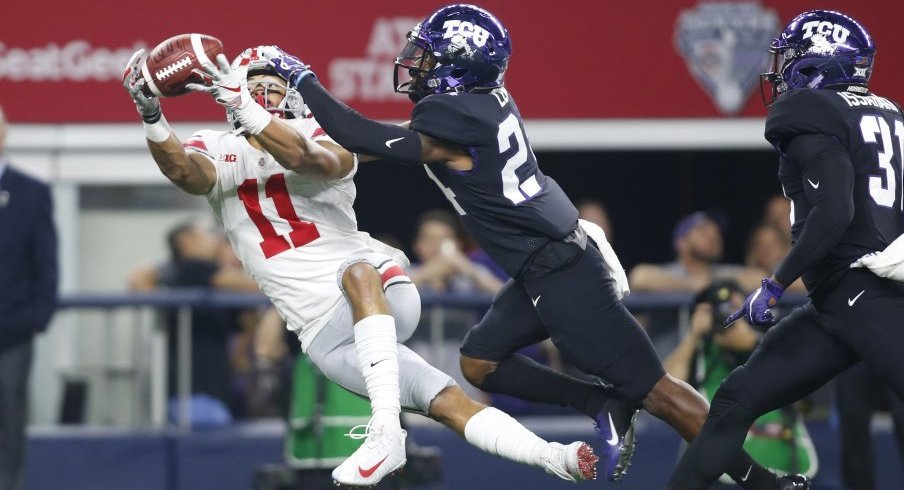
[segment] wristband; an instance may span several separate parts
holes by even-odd
[[[250,135],[257,135],[263,132],[272,119],[273,115],[257,103],[250,101],[234,111],[239,122]]]
[[[305,69],[299,72],[293,73],[290,77],[290,85],[297,90],[303,80],[309,76],[313,76],[313,79],[317,79],[316,75],[313,71],[306,67]]]
[[[156,143],[160,143],[168,139],[172,133],[172,130],[165,118],[161,114],[158,120],[153,123],[144,122],[143,125],[145,129],[147,139]]]

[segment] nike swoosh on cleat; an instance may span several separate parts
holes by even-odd
[[[739,480],[742,482],[746,482],[749,477],[752,470],[752,464],[748,469],[746,474]]]
[[[401,140],[405,138],[406,137],[402,137],[398,138],[385,141],[385,145],[389,148],[391,148],[392,144]]]
[[[364,469],[359,466],[359,473],[363,478],[367,478],[371,476],[385,461],[388,457],[388,455],[385,457],[375,465],[368,469]]]
[[[610,412],[608,416],[610,428],[612,435],[610,439],[606,441],[609,445],[614,446],[618,444],[618,435]]]
[[[848,304],[851,308],[865,292],[865,290],[864,290],[859,293],[859,294],[852,298],[848,298]]]

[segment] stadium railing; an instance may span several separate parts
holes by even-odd
[[[59,309],[74,310],[101,310],[106,317],[105,324],[111,325],[113,311],[128,309],[176,310],[177,355],[180,368],[177,378],[178,410],[177,427],[187,430],[191,428],[191,344],[192,312],[194,308],[263,308],[271,304],[263,295],[231,293],[195,288],[182,288],[148,293],[78,293],[61,296]],[[422,292],[421,297],[424,314],[427,319],[431,349],[439,356],[445,339],[444,320],[446,309],[470,309],[483,312],[490,304],[492,296],[484,294],[442,294]],[[147,373],[136,372],[136,376],[149,375],[150,397],[150,425],[161,428],[167,425],[167,348],[166,330],[155,327],[152,339],[144,339],[157,346]],[[689,324],[693,295],[684,293],[633,293],[622,301],[632,312],[668,310],[677,312],[677,324],[680,332],[684,332]],[[806,302],[806,296],[790,296],[783,299],[783,309]]]

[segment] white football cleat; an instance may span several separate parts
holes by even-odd
[[[359,487],[376,486],[383,478],[392,473],[399,471],[406,463],[405,440],[408,433],[404,430],[393,431],[384,427],[375,428],[369,424],[353,427],[347,436],[353,439],[364,439],[363,443],[354,453],[332,472],[332,477],[336,485]]]
[[[590,445],[580,441],[571,443],[567,446],[554,442],[550,442],[543,457],[543,461],[546,472],[567,481],[576,482],[596,479],[596,464],[598,459]]]

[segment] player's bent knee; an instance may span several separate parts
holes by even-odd
[[[723,397],[730,398],[734,400],[740,401],[747,389],[748,377],[748,371],[744,366],[740,366],[733,371],[729,375],[722,383],[718,391],[721,392]]]
[[[494,372],[498,363],[491,361],[469,357],[461,354],[460,359],[460,365],[461,371],[466,380],[472,385],[478,388],[482,388],[487,375]]]
[[[347,267],[342,278],[342,286],[347,291],[363,291],[374,287],[375,284],[379,288],[381,283],[379,272],[372,265],[367,262],[357,262]]]

